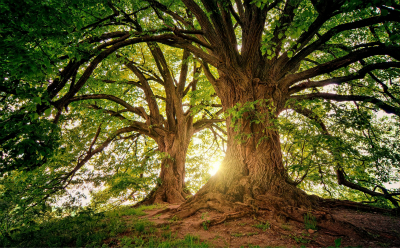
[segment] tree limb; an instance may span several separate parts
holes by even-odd
[[[315,87],[323,87],[325,86],[334,84],[339,85],[345,82],[348,82],[352,80],[364,78],[367,73],[368,75],[371,71],[379,69],[387,69],[393,67],[400,68],[400,62],[387,62],[383,63],[379,63],[368,65],[359,70],[358,72],[351,74],[347,76],[332,78],[324,80],[318,81],[309,81],[301,83],[290,88],[289,89],[289,94],[293,94],[303,90]]]
[[[303,100],[308,99],[308,100],[317,99],[323,99],[336,101],[340,102],[345,101],[359,101],[368,102],[372,103],[389,114],[395,114],[399,116],[400,116],[400,108],[389,105],[381,100],[378,99],[373,97],[368,96],[354,95],[339,95],[331,93],[313,93],[305,95],[300,95],[292,96],[291,99],[299,100]]]

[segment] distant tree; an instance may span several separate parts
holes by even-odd
[[[111,136],[101,142],[97,139],[102,129],[100,125],[86,154],[68,175],[72,175],[78,170],[92,157],[103,150],[115,139],[121,138],[123,134],[130,134],[123,139],[144,135],[154,140],[162,157],[161,168],[158,187],[142,202],[148,204],[167,202],[176,204],[184,202],[189,193],[185,191],[185,161],[187,151],[192,135],[225,120],[217,118],[221,113],[219,104],[212,104],[211,96],[214,90],[208,88],[204,81],[198,86],[201,69],[198,62],[190,58],[190,54],[185,50],[181,56],[178,51],[169,49],[169,60],[175,59],[175,63],[169,62],[159,46],[153,42],[148,44],[152,56],[143,52],[146,48],[141,49],[142,58],[137,58],[131,61],[127,56],[119,54],[112,61],[102,61],[108,64],[106,69],[100,68],[93,74],[97,75],[90,79],[77,95],[68,100],[67,105],[73,102],[88,102],[87,107],[104,113],[118,119],[121,127],[113,132]],[[201,91],[202,105],[195,104],[196,91],[199,86]],[[129,54],[134,47],[120,51]],[[101,74],[105,69],[106,77]],[[179,75],[179,80],[175,79],[175,75]],[[96,100],[103,100],[99,105]],[[187,94],[193,95],[192,100]],[[203,112],[202,117],[197,114]],[[176,59],[178,55],[182,59]],[[109,102],[115,103],[111,106]],[[99,143],[97,147],[93,145]],[[126,73],[128,69],[130,74]]]
[[[2,128],[5,132],[1,136],[3,143],[0,151],[4,159],[0,165],[2,173],[18,170],[32,170],[46,163],[52,155],[61,156],[56,152],[66,146],[57,140],[60,131],[56,125],[62,116],[62,112],[75,104],[75,110],[92,114],[87,109],[95,110],[111,117],[114,125],[96,120],[92,120],[98,127],[79,131],[87,140],[83,141],[84,145],[69,146],[69,152],[78,154],[76,165],[71,169],[63,167],[64,172],[57,175],[50,187],[55,191],[66,187],[79,170],[93,157],[102,152],[112,144],[126,140],[136,141],[141,134],[154,140],[162,157],[161,168],[158,186],[144,202],[148,204],[158,202],[182,203],[188,194],[184,192],[185,160],[188,147],[192,136],[205,128],[221,128],[215,125],[225,120],[218,117],[222,112],[218,111],[221,107],[210,98],[214,92],[201,77],[201,64],[187,51],[182,52],[175,49],[169,49],[168,60],[152,36],[148,36],[148,43],[151,53],[143,51],[146,44],[142,44],[136,53],[134,45],[147,39],[139,38],[133,42],[126,42],[130,32],[116,31],[112,25],[103,25],[105,21],[113,25],[120,25],[116,18],[119,13],[112,4],[105,2],[96,3],[91,1],[66,6],[66,12],[62,12],[59,5],[55,1],[42,5],[23,2],[29,14],[24,15],[13,2],[8,3],[7,13],[11,20],[16,16],[21,15],[19,22],[6,25],[2,35],[10,41],[3,43],[12,50],[3,51],[7,57],[12,59],[11,63],[4,67],[1,85],[2,97]],[[32,60],[37,59],[30,70],[19,71],[18,63],[24,62],[24,56]],[[103,7],[111,11],[105,18],[96,19],[96,15],[101,16]],[[44,16],[49,12],[54,14],[61,12],[61,18]],[[80,119],[72,119],[69,125],[76,126]],[[98,37],[98,28],[105,32]],[[24,41],[23,34],[32,36]],[[103,75],[115,75],[113,80]],[[76,108],[78,102],[85,106]],[[49,196],[53,191],[48,191],[45,197]],[[20,54],[16,50],[26,49]],[[126,94],[132,90],[136,94]],[[38,22],[31,22],[36,17]],[[126,74],[126,70],[130,71],[131,75]],[[72,37],[64,37],[67,33]],[[101,66],[107,64],[107,69]]]

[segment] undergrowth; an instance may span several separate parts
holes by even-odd
[[[0,246],[5,247],[51,247],[72,246],[76,247],[91,246],[102,246],[104,240],[118,235],[127,231],[134,230],[138,232],[145,232],[145,227],[150,225],[150,222],[136,219],[136,222],[130,224],[123,221],[122,216],[141,216],[145,215],[144,210],[149,209],[160,208],[161,206],[154,205],[152,206],[145,206],[137,208],[133,208],[129,206],[122,206],[110,211],[98,213],[89,208],[82,210],[79,212],[61,218],[53,217],[44,217],[42,219],[14,229],[7,232],[0,232]]]
[[[178,239],[176,234],[172,234],[169,232],[170,235],[159,237],[153,235],[147,236],[138,236],[128,237],[124,236],[117,245],[117,246],[126,248],[131,247],[150,247],[158,248],[181,247],[188,247],[201,248],[205,248],[209,247],[209,244],[205,242],[200,242],[200,238],[198,236],[194,236],[188,233],[183,239]],[[115,246],[114,242],[109,244],[110,245]]]

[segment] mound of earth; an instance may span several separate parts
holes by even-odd
[[[212,247],[284,247],[393,247],[400,247],[400,218],[392,215],[388,212],[371,211],[367,212],[339,207],[322,208],[317,212],[307,215],[304,221],[282,218],[278,218],[269,211],[261,210],[242,216],[233,214],[225,215],[213,210],[200,210],[195,214],[183,220],[174,217],[174,212],[180,205],[167,205],[162,210],[158,209],[146,211],[147,215],[142,217],[154,222],[157,228],[156,234],[161,236],[167,225],[170,232],[174,233],[178,238],[182,238],[188,234],[199,236],[201,241],[205,241]],[[126,216],[127,221],[132,217]],[[215,222],[215,218],[221,221]]]

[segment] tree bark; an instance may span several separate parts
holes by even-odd
[[[257,208],[281,211],[287,207],[308,208],[316,203],[316,197],[310,197],[291,183],[282,162],[282,155],[279,134],[274,124],[279,113],[283,109],[286,100],[278,88],[274,87],[274,82],[262,82],[259,78],[254,79],[243,77],[244,74],[237,73],[237,79],[233,81],[228,77],[221,77],[219,81],[220,86],[216,91],[220,98],[225,111],[231,113],[227,120],[227,132],[228,136],[227,153],[218,171],[197,194],[180,207],[177,215],[182,218],[189,216],[202,208],[211,208],[226,213],[238,211],[244,207]],[[237,113],[232,113],[232,109]]]
[[[191,135],[189,135],[184,131],[177,134],[171,134],[167,136],[160,136],[157,142],[159,149],[163,154],[163,156],[159,178],[160,181],[156,187],[140,204],[147,205],[155,204],[159,203],[180,204],[184,202],[189,194],[185,189],[185,163],[187,150],[190,142]]]

